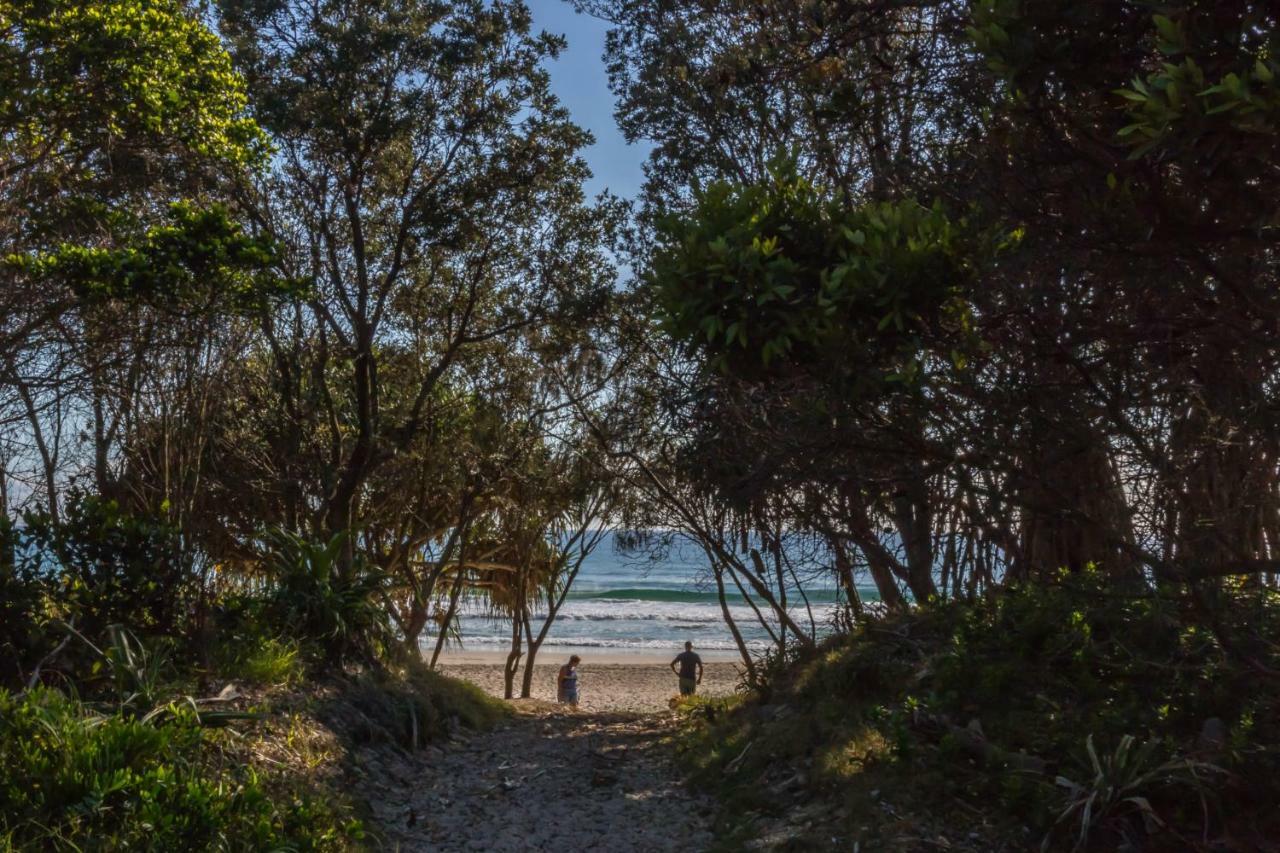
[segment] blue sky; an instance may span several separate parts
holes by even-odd
[[[569,46],[557,61],[550,63],[553,89],[579,125],[589,129],[595,136],[597,143],[584,153],[595,176],[586,188],[590,196],[606,188],[622,198],[635,198],[643,181],[642,165],[647,155],[647,147],[626,145],[613,119],[614,100],[608,88],[607,77],[602,57],[608,24],[593,17],[577,14],[566,0],[526,0],[532,12],[534,28],[566,36]]]

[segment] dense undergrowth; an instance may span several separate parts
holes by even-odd
[[[82,703],[58,691],[39,688],[19,697],[0,693],[0,762],[6,769],[0,788],[0,847],[18,849],[139,849],[156,850],[257,849],[345,849],[365,835],[348,802],[334,797],[317,782],[254,764],[246,750],[251,743],[240,733],[203,727],[192,709],[176,707],[171,718],[160,724],[123,714],[99,715],[88,711]]]
[[[349,785],[354,751],[365,748],[413,751],[462,727],[485,728],[503,717],[506,708],[471,686],[412,665],[328,676],[301,689],[243,679],[214,700],[196,700],[178,693],[180,683],[165,683],[144,703],[133,693],[123,702],[84,701],[72,692],[39,686],[19,694],[0,692],[0,846],[0,850],[346,850],[377,846],[377,836],[362,824],[365,804]]]
[[[824,850],[833,835],[861,843],[862,849],[1089,850],[1253,850],[1280,833],[1280,708],[1280,599],[1272,590],[1242,589],[1125,596],[1086,574],[1048,588],[1010,589],[979,603],[934,605],[911,614],[863,624],[854,634],[827,642],[815,655],[775,666],[765,686],[746,699],[690,703],[683,752],[701,782],[719,789],[728,803],[725,837],[731,846],[773,824],[784,847]]]
[[[356,749],[415,750],[462,727],[481,728],[497,722],[506,708],[473,687],[429,671],[419,662],[395,655],[378,575],[360,560],[343,562],[344,536],[316,544],[279,531],[263,539],[269,545],[255,583],[217,588],[184,553],[176,531],[156,519],[128,515],[109,502],[86,499],[70,503],[61,521],[34,515],[1,530],[5,557],[0,568],[0,850],[345,850],[378,844],[362,821],[365,805],[351,784]]]

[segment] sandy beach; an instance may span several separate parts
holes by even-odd
[[[667,665],[670,658],[632,654],[587,654],[579,652],[584,659],[579,669],[580,710],[587,712],[618,712],[645,713],[667,710],[670,699],[678,694],[677,680]],[[472,652],[441,657],[439,668],[445,674],[473,682],[494,696],[503,696],[503,654]],[[721,696],[733,693],[740,681],[739,666],[723,660],[705,662],[703,682],[699,689],[701,694]],[[532,698],[554,702],[556,672],[569,655],[557,649],[555,656],[540,655],[535,667]],[[520,681],[517,677],[516,694],[520,689]]]

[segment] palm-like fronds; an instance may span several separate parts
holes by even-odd
[[[1087,769],[1091,775],[1083,784],[1058,775],[1056,785],[1066,790],[1066,804],[1055,822],[1055,827],[1073,821],[1077,828],[1073,851],[1083,850],[1100,829],[1113,826],[1123,818],[1137,814],[1149,834],[1166,825],[1151,803],[1150,796],[1154,790],[1172,785],[1188,785],[1200,792],[1202,806],[1207,813],[1208,803],[1204,777],[1208,774],[1224,772],[1214,765],[1183,758],[1154,763],[1158,742],[1151,741],[1138,745],[1134,736],[1124,735],[1113,752],[1099,755],[1091,733],[1086,740]],[[1052,830],[1043,841],[1042,849],[1048,849],[1053,835]]]
[[[344,560],[349,540],[347,532],[338,533],[327,542],[317,542],[287,531],[273,530],[267,536],[268,550],[263,563],[271,589],[269,607],[273,617],[293,636],[318,641],[330,663],[353,659],[372,664],[390,647],[391,629],[388,615],[382,600],[388,579],[357,552],[349,561]]]

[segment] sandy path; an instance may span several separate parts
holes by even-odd
[[[665,666],[650,664],[599,664],[582,667],[583,707],[575,712],[537,698],[553,694],[556,663],[538,667],[534,699],[513,701],[517,716],[493,731],[457,736],[443,747],[435,746],[416,756],[369,754],[366,769],[375,832],[389,849],[403,851],[520,853],[598,851],[602,853],[697,853],[710,847],[714,801],[685,788],[673,759],[670,739],[675,723],[666,702],[675,691],[674,678]],[[500,697],[502,688],[501,668],[490,664],[457,664],[441,667],[447,674],[468,679]],[[706,693],[730,693],[738,679],[731,664],[708,664],[702,689]]]
[[[532,851],[600,851],[604,853],[670,853],[705,850],[711,842],[710,822],[715,804],[684,789],[671,762],[669,715],[565,712],[537,700],[517,701],[518,717],[500,728],[452,743],[446,750],[429,752],[426,760],[396,767],[372,803],[378,831],[390,848],[406,851],[489,851],[505,853]]]

